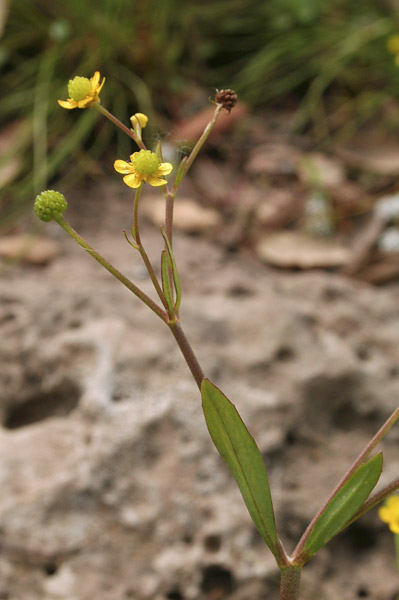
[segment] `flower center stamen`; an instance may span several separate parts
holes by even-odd
[[[160,162],[156,154],[148,150],[141,150],[135,154],[132,159],[132,163],[137,173],[143,176],[147,176],[152,175],[157,171]]]
[[[71,99],[77,102],[83,100],[89,95],[92,90],[91,82],[88,78],[77,76],[75,76],[74,79],[70,80],[68,86],[68,93]]]

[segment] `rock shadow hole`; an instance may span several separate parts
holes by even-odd
[[[52,576],[56,574],[58,570],[58,566],[56,563],[52,562],[48,562],[48,563],[44,565],[44,571],[47,576]]]
[[[203,569],[201,585],[201,591],[214,600],[222,600],[227,595],[233,593],[235,586],[235,582],[232,573],[227,569],[219,565],[209,565]]]
[[[167,593],[166,598],[168,600],[184,600],[184,597],[180,591],[178,587],[174,588],[169,592]]]
[[[220,549],[222,544],[220,536],[216,534],[209,534],[211,535],[207,535],[204,539],[204,547],[207,551],[212,552],[218,552]]]
[[[79,404],[80,390],[77,385],[72,382],[64,382],[59,388],[53,391],[40,394],[36,394],[30,397],[21,403],[8,407],[3,418],[3,426],[8,429],[15,429],[27,426],[47,419],[51,417],[65,417],[71,413]]]

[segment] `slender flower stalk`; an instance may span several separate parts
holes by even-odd
[[[216,122],[219,115],[223,108],[223,104],[217,104],[213,117],[204,130],[197,142],[193,148],[185,163],[182,175],[179,177],[180,181],[176,178],[172,191],[173,196],[175,195],[178,188],[183,178],[187,173],[197,156],[208,137],[212,130]]]
[[[99,103],[93,105],[101,114],[107,118],[125,133],[132,139],[133,139],[138,146],[145,151],[147,149],[144,143],[141,138],[136,135],[135,132],[130,129],[126,126]]]
[[[168,317],[165,311],[161,308],[146,294],[103,257],[89,245],[85,239],[81,236],[67,223],[62,215],[54,216],[54,219],[64,230],[71,237],[86,251],[98,262],[132,292],[158,316],[165,322],[167,322]]]
[[[134,224],[135,240],[136,246],[142,258],[155,289],[166,310],[168,309],[164,293],[158,281],[151,263],[147,254],[141,241],[139,222],[139,204],[141,196],[142,184],[136,189],[134,203],[133,218]]]
[[[221,103],[216,105],[216,108],[213,116],[210,122],[206,126],[203,132],[189,155],[182,160],[178,169],[174,183],[171,192],[165,187],[164,194],[166,202],[165,209],[165,230],[171,245],[173,241],[173,233],[172,228],[173,222],[174,202],[176,194],[181,182],[193,163],[212,130],[224,106]]]

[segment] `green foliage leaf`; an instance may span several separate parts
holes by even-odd
[[[207,379],[203,379],[201,389],[204,415],[210,435],[217,449],[226,462],[239,487],[246,505],[256,527],[274,555],[278,563],[281,556],[280,547],[276,529],[272,502],[266,469],[260,452],[235,407],[220,390]]]
[[[162,226],[161,228],[161,232],[165,242],[167,250],[168,258],[168,265],[171,270],[176,294],[175,309],[178,313],[180,307],[181,299],[181,286],[176,264],[173,253],[171,245],[165,230]]]
[[[357,469],[348,480],[336,493],[328,503],[313,526],[307,538],[299,558],[300,562],[304,563],[347,525],[353,515],[357,512],[369,495],[375,486],[381,474],[382,468],[382,453],[378,453]]]

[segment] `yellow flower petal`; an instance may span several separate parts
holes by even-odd
[[[94,89],[98,86],[100,78],[100,72],[98,71],[96,71],[92,77],[90,79],[91,85],[92,83],[92,88]]]
[[[77,103],[71,99],[67,99],[66,101],[60,100],[58,100],[59,105],[64,108],[67,109],[73,109],[77,107]]]
[[[84,99],[77,102],[77,107],[81,109],[85,108],[89,105],[91,104],[92,100],[90,97],[88,97]]]
[[[132,173],[132,168],[131,164],[119,159],[114,162],[114,169],[118,172],[122,174],[127,174]]]
[[[147,178],[148,183],[153,186],[156,187],[158,187],[167,184],[167,181],[157,176],[157,174],[152,174],[154,175],[149,175]]]
[[[394,509],[398,511],[398,516],[399,514],[399,496],[397,495],[392,495],[394,496],[390,496],[386,502],[386,506],[390,509]]]
[[[383,521],[383,522],[388,523],[391,521],[391,512],[387,506],[382,506],[378,511],[379,518]]]
[[[399,534],[399,522],[395,522],[394,524],[392,521],[389,525],[389,530],[395,534]]]
[[[163,176],[170,174],[173,169],[173,165],[170,163],[161,163],[159,166],[156,174],[161,175],[165,175]]]
[[[103,87],[106,80],[106,79],[104,76],[103,79],[101,83],[98,88],[97,93],[98,95],[102,89],[102,87]]]
[[[126,174],[123,178],[123,182],[124,180],[125,184],[132,188],[139,188],[143,181],[143,177],[140,175],[135,173],[131,173],[127,175]]]

